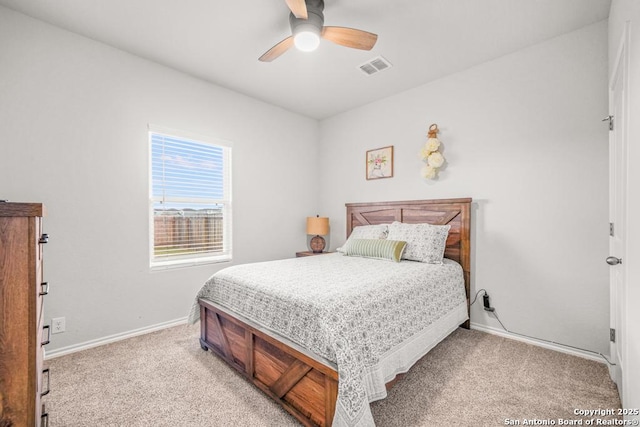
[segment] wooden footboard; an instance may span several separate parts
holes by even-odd
[[[210,349],[225,360],[265,393],[277,401],[305,426],[330,426],[333,419],[338,390],[338,375],[334,368],[317,361],[297,350],[273,338],[245,319],[240,320],[228,313],[221,307],[208,301],[200,299],[201,317],[201,335],[200,342],[203,349]]]

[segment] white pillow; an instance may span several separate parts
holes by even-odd
[[[442,264],[444,254],[450,225],[434,225],[425,223],[417,224],[410,224],[394,222],[388,226],[389,231],[387,238],[391,240],[398,240],[407,242],[406,248],[402,257],[404,259],[435,264]]]
[[[358,226],[354,227],[348,239],[343,246],[336,249],[336,251],[340,252],[345,253],[348,246],[351,241],[355,239],[386,239],[388,231],[388,224],[380,224],[378,225],[370,225]]]

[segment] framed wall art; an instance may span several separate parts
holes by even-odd
[[[389,146],[366,151],[366,179],[368,180],[393,177],[393,146]]]

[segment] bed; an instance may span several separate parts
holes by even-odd
[[[408,261],[398,263],[344,255],[339,253],[230,267],[215,274],[200,291],[190,318],[201,322],[200,346],[218,355],[306,426],[347,426],[374,425],[368,403],[385,397],[387,392],[416,361],[459,326],[469,328],[470,244],[470,198],[347,204],[347,238],[356,227],[390,223],[449,225],[443,263],[438,265]],[[393,301],[408,301],[405,306],[394,306]],[[356,271],[357,281],[345,278]],[[269,282],[268,293],[260,286]],[[244,288],[244,283],[256,285]]]

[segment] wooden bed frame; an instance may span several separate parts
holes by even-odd
[[[208,300],[200,299],[201,321],[201,347],[205,350],[210,349],[237,370],[266,394],[278,402],[305,426],[331,426],[338,394],[338,374],[333,364],[329,362],[323,363],[294,343],[281,337],[276,337],[255,323]],[[463,267],[468,311],[470,295],[470,198],[458,199],[426,200],[415,201],[362,203],[347,204],[347,237],[355,227],[361,225],[390,223],[394,221],[412,223],[451,224],[444,256],[460,263]],[[386,384],[388,390],[401,378],[401,374]],[[466,321],[462,326],[468,329],[470,321]]]

